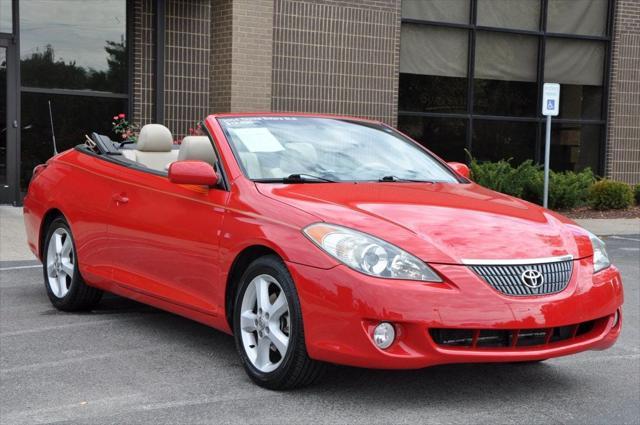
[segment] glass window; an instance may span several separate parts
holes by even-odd
[[[468,53],[468,32],[463,30],[404,23],[401,28],[400,72],[414,74],[460,77],[466,77],[467,73]]]
[[[401,131],[420,143],[428,149],[446,161],[452,161],[465,162],[467,158],[465,151],[466,147],[466,119],[437,118],[427,117],[405,116],[399,116],[398,127]]]
[[[20,33],[21,77],[23,86],[72,89],[87,89],[123,93],[127,92],[127,55],[125,35],[126,31],[126,0],[81,1],[61,0],[31,0],[21,3],[20,16]]]
[[[552,125],[550,163],[551,170],[560,171],[570,170],[578,171],[588,167],[597,172],[599,165],[600,154],[603,135],[602,126],[598,125],[591,125],[558,123]]]
[[[250,179],[274,182],[282,180],[293,174],[312,176],[335,181],[375,181],[387,176],[399,179],[456,182],[455,177],[430,155],[395,131],[386,126],[349,120],[306,117],[253,117],[220,118],[219,121],[245,173]]]
[[[547,25],[547,31],[550,32],[600,36],[605,35],[608,7],[608,0],[548,0]]]
[[[12,20],[12,0],[0,0],[0,32],[7,33],[12,33],[13,29]]]
[[[540,0],[478,0],[477,9],[477,24],[483,26],[499,27],[530,30],[538,30],[540,23]]]
[[[603,81],[604,63],[604,56],[605,46],[603,42],[582,40],[560,39],[548,38],[545,50],[545,81],[556,82],[563,84],[592,85],[602,85]]]
[[[535,159],[535,154],[537,134],[537,123],[475,120],[473,124],[472,151],[473,157],[482,161],[495,161],[512,158],[513,164],[519,164],[528,159]]]
[[[445,28],[406,23],[402,25],[400,64],[400,98],[399,109],[409,111],[419,111],[462,112],[466,110],[466,106],[468,50],[468,34],[467,30]]]
[[[43,163],[52,156],[53,151],[48,106],[47,100],[51,100],[55,133],[58,150],[63,151],[83,142],[86,133],[93,131],[108,135],[115,140],[117,136],[111,133],[111,127],[112,117],[119,112],[126,111],[127,105],[127,99],[101,98],[96,98],[84,96],[55,95],[23,92],[21,96],[22,124],[23,128],[21,134],[21,183],[24,190],[27,186],[33,169],[36,165]]]
[[[467,79],[463,78],[408,74],[400,74],[399,81],[399,111],[405,111],[428,112],[441,112],[445,113],[460,112],[466,112]]]
[[[537,37],[489,32],[478,32],[477,37],[475,57],[474,102],[474,111],[480,113],[509,116],[536,116],[537,82],[537,65],[538,43]]]
[[[561,103],[560,118],[577,118],[602,119],[602,105],[605,46],[603,42],[580,40],[558,39],[548,38],[545,52],[545,81],[557,82],[562,85],[560,99]]]
[[[563,84],[561,87],[560,106],[560,111],[559,118],[586,119],[602,119],[602,86],[578,85]]]
[[[470,20],[470,0],[402,0],[402,17],[407,18],[443,22],[460,23],[467,24]]]

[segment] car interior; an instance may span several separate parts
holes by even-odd
[[[173,136],[168,128],[159,124],[147,124],[141,128],[136,144],[121,143],[111,140],[108,136],[92,133],[89,143],[85,145],[97,154],[108,155],[113,158],[128,163],[133,163],[144,168],[160,172],[166,172],[170,164],[176,161],[187,160],[199,160],[210,164],[215,170],[217,160],[215,152],[210,140],[207,136],[185,136],[180,145],[174,145]]]

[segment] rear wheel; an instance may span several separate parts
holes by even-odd
[[[46,291],[51,302],[58,310],[69,311],[86,310],[94,307],[99,302],[103,291],[86,285],[79,273],[75,246],[70,228],[64,218],[60,217],[54,220],[49,227],[45,240],[45,244],[43,252],[43,269]]]
[[[245,369],[251,379],[259,385],[267,388],[282,390],[308,385],[318,379],[324,369],[324,365],[309,358],[306,350],[300,305],[293,281],[285,265],[277,256],[264,256],[251,263],[242,277],[233,310],[233,326],[236,345]]]

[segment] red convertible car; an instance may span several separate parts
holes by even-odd
[[[278,390],[312,383],[328,362],[370,368],[420,368],[438,364],[468,362],[530,362],[612,346],[621,332],[623,292],[619,271],[610,263],[603,241],[564,217],[527,202],[488,190],[470,181],[465,164],[446,163],[398,131],[378,122],[345,117],[295,114],[209,115],[204,126],[206,135],[186,137],[178,150],[172,144],[173,136],[167,128],[153,123],[142,128],[136,145],[121,145],[100,134],[36,167],[23,205],[29,247],[42,260],[46,293],[55,307],[67,311],[93,308],[106,290],[192,319],[234,335],[239,355],[249,376],[260,385]]]

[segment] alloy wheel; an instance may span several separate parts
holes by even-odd
[[[277,369],[285,357],[289,345],[290,333],[290,313],[287,298],[279,282],[273,277],[267,274],[262,274],[255,277],[246,288],[242,301],[240,315],[241,340],[244,350],[253,366],[263,373],[268,373]]]
[[[68,231],[63,228],[57,228],[51,235],[48,246],[46,261],[47,281],[52,293],[58,298],[63,298],[68,292],[74,275],[75,265],[75,259],[72,240]]]

